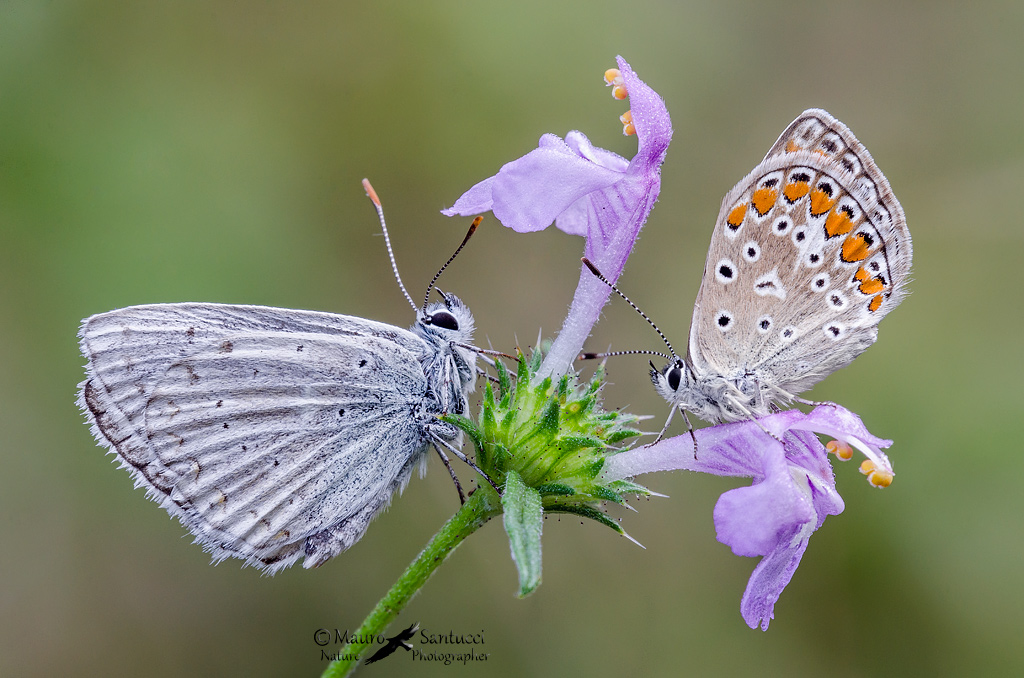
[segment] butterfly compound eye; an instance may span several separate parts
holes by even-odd
[[[682,374],[681,368],[677,366],[673,366],[670,370],[667,371],[666,376],[669,386],[673,391],[677,391],[680,385]]]
[[[458,322],[452,314],[446,311],[437,311],[426,318],[429,324],[449,330],[458,330],[459,326]]]

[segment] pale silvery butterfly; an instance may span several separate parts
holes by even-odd
[[[650,374],[657,392],[685,415],[689,410],[710,423],[738,421],[767,415],[777,403],[806,402],[796,396],[850,362],[876,341],[879,321],[903,300],[912,257],[911,239],[902,208],[869,153],[844,124],[821,109],[809,109],[790,124],[759,165],[725,195],[712,237],[691,323],[687,357],[681,360],[672,350],[672,362]]]
[[[417,308],[398,278],[398,283],[418,315],[410,330],[357,317],[302,310],[201,303],[180,303],[133,306],[84,319],[79,335],[89,377],[81,384],[78,401],[98,441],[111,449],[146,494],[183,523],[216,562],[234,556],[272,573],[304,557],[304,567],[316,567],[360,540],[370,522],[408,482],[414,466],[424,472],[429,445],[445,447],[468,462],[457,449],[462,437],[456,428],[437,419],[441,413],[465,413],[476,375],[476,351],[468,346],[474,327],[471,311],[453,294],[440,293],[444,301]],[[380,203],[368,182],[363,183],[376,205],[387,238]]]

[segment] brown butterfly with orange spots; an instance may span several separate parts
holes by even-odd
[[[692,321],[686,360],[672,354],[670,364],[650,374],[658,392],[685,415],[687,410],[710,422],[747,420],[770,413],[776,403],[805,402],[796,396],[851,361],[876,340],[879,321],[902,301],[912,258],[911,239],[902,208],[869,153],[845,125],[823,110],[810,108],[789,125],[761,163],[725,196],[714,230]]]

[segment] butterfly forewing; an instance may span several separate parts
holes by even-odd
[[[83,384],[82,405],[92,415],[98,439],[114,448],[140,485],[189,528],[217,560],[231,555],[274,571],[305,555],[307,565],[320,563],[356,542],[396,488],[403,485],[428,446],[422,422],[434,420],[426,401],[427,382],[419,360],[430,351],[422,338],[399,328],[358,318],[302,311],[208,304],[168,304],[128,308],[92,317],[83,324],[82,351],[89,359],[89,379]]]
[[[760,165],[726,195],[715,227],[691,326],[690,357],[697,372],[719,374],[729,379],[750,374],[785,392],[797,394],[852,360],[875,341],[878,321],[899,303],[910,264],[911,242],[901,207],[867,151],[843,124],[820,110],[808,110],[791,124]]]

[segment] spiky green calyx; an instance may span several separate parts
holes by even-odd
[[[588,383],[579,383],[575,374],[564,375],[554,383],[549,377],[535,384],[532,378],[541,364],[542,354],[537,351],[528,359],[520,352],[515,380],[499,361],[496,365],[498,378],[497,393],[490,382],[485,386],[479,420],[475,422],[463,417],[448,415],[442,418],[462,429],[474,443],[477,463],[500,487],[510,471],[514,471],[524,485],[538,492],[543,512],[567,512],[595,520],[621,533],[623,529],[600,509],[601,502],[625,503],[625,494],[650,495],[646,488],[626,480],[605,481],[599,476],[607,459],[621,450],[619,444],[638,435],[636,415],[602,409],[599,396],[605,372],[600,366]]]

